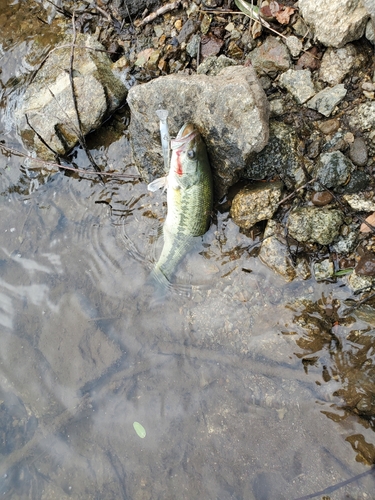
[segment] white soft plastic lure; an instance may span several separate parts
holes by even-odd
[[[168,111],[164,109],[155,111],[160,121],[160,131],[162,150],[163,155],[165,172],[168,173],[169,169],[170,155],[170,138],[168,125],[167,121],[168,115]]]

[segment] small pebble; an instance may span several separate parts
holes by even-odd
[[[183,20],[179,19],[175,21],[174,26],[178,32],[179,31],[182,29],[182,21]]]
[[[327,134],[332,134],[336,132],[339,128],[340,127],[340,123],[338,119],[330,119],[319,124],[318,126],[322,133]]]
[[[361,137],[356,137],[350,145],[350,150],[349,154],[350,158],[354,164],[360,167],[366,166],[368,161],[368,153],[367,146],[365,140]]]
[[[332,194],[330,192],[326,191],[321,191],[323,192],[315,192],[311,200],[314,205],[319,207],[324,206],[332,202],[333,198]]]

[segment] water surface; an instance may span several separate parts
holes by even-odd
[[[370,303],[350,311],[352,297],[344,283],[318,284],[313,280],[287,284],[258,261],[254,253],[254,241],[240,232],[225,212],[217,214],[209,231],[180,265],[172,292],[158,304],[147,277],[161,247],[160,228],[165,212],[166,194],[149,192],[141,180],[112,179],[103,183],[95,177],[72,175],[4,151],[0,157],[0,491],[3,498],[20,499],[207,499],[288,500],[300,498],[371,499],[375,490],[375,477],[370,466],[375,461],[374,419],[374,313]],[[22,152],[11,114],[28,80],[30,72],[54,42],[55,29],[43,24],[43,44],[40,29],[35,30],[36,3],[0,1],[0,34],[2,74],[1,142]],[[128,118],[124,109],[88,140],[93,155],[104,168],[134,173],[126,129]],[[72,158],[79,168],[90,168],[84,153],[77,148]],[[147,430],[144,438],[139,437],[132,426],[137,421]],[[23,62],[30,51],[34,54],[27,66]]]

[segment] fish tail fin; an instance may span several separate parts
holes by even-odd
[[[150,274],[147,282],[151,285],[153,289],[153,293],[149,304],[150,308],[156,307],[162,304],[165,300],[171,291],[172,286],[170,282],[163,272],[157,267],[155,267]]]

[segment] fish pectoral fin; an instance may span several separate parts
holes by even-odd
[[[163,188],[163,192],[167,187],[167,176],[156,179],[149,184],[148,183],[147,189],[152,192],[154,192],[158,190],[159,189]]]

